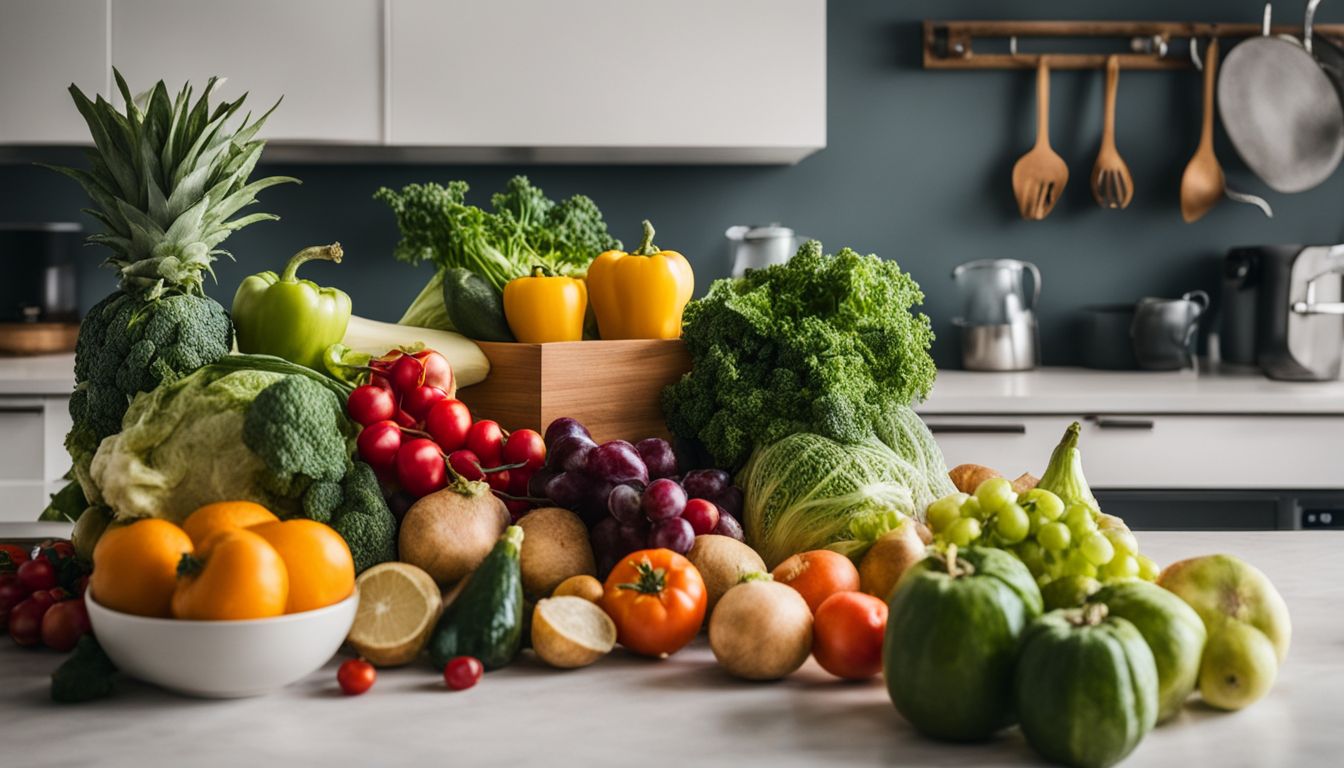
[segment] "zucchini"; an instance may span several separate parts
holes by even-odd
[[[501,294],[485,278],[470,270],[462,268],[449,268],[443,274],[443,297],[449,318],[456,329],[468,338],[481,341],[514,342],[515,338],[506,321]]]
[[[515,525],[507,528],[480,566],[471,574],[456,600],[445,609],[431,636],[428,647],[430,659],[439,669],[456,656],[471,656],[477,658],[487,671],[505,666],[515,658],[521,648],[524,601],[520,564],[520,550],[523,539],[523,529]]]

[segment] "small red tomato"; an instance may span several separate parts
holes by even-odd
[[[504,493],[508,493],[510,482],[510,470],[499,470],[486,473],[485,480],[492,490]]]
[[[520,464],[525,464],[527,469],[536,470],[545,464],[546,448],[542,436],[534,430],[528,429],[521,429],[510,433],[504,444],[502,451],[503,463],[511,465]]]
[[[480,459],[483,467],[488,468],[499,466],[502,462],[502,450],[504,439],[502,430],[497,422],[490,420],[482,420],[473,424],[467,435],[466,447],[475,453]]]
[[[425,429],[447,454],[464,447],[467,437],[472,425],[472,416],[467,406],[459,400],[449,398],[435,403],[425,418]]]
[[[504,503],[510,514],[511,520],[514,522],[529,511],[533,505],[529,502],[520,500],[505,500]]]
[[[691,524],[692,529],[697,536],[711,533],[718,524],[720,516],[718,507],[714,504],[703,499],[691,499],[686,502],[681,517]]]
[[[389,390],[371,385],[362,385],[353,390],[347,400],[347,411],[351,419],[360,425],[367,426],[377,422],[392,419],[397,410],[397,404],[393,395]]]
[[[359,455],[361,459],[376,469],[387,469],[392,467],[402,443],[401,427],[395,422],[389,420],[374,423],[361,430],[356,442]]]
[[[402,407],[405,412],[418,421],[424,421],[431,410],[438,402],[448,399],[445,391],[437,387],[425,384],[404,394],[402,400]]]
[[[53,603],[58,603],[71,600],[75,598],[74,593],[62,587],[57,587],[46,591]]]
[[[12,608],[27,599],[29,593],[20,583],[14,574],[6,574],[0,577],[0,632],[7,627],[8,616]]]
[[[822,602],[815,613],[813,653],[818,663],[828,672],[838,677],[849,679],[864,679],[880,673],[882,666],[882,647],[888,616],[888,605],[879,598],[861,592],[841,592],[832,595]]]
[[[39,545],[39,550],[43,555],[61,560],[71,558],[75,556],[73,545],[68,539],[50,539],[43,542]]]
[[[0,573],[12,573],[17,570],[18,566],[30,559],[30,553],[29,549],[18,545],[10,544],[0,544]]]
[[[402,444],[396,455],[396,466],[398,482],[407,492],[418,498],[426,496],[444,487],[447,473],[445,462],[438,445],[429,439],[415,438]]]
[[[423,379],[425,384],[434,386],[446,392],[454,392],[454,375],[450,365],[444,356],[433,350],[427,349],[415,354],[422,364],[424,371]]]
[[[444,673],[445,682],[450,689],[457,691],[464,690],[472,687],[478,683],[484,672],[482,664],[478,659],[468,656],[459,656],[450,660],[445,664]]]
[[[403,397],[424,383],[424,368],[420,360],[410,355],[402,355],[393,363],[389,372],[389,378],[395,391]]]
[[[337,676],[337,681],[343,693],[348,696],[360,695],[369,690],[376,681],[376,671],[372,664],[362,659],[348,659],[339,666]]]
[[[11,638],[20,646],[35,646],[41,638],[41,629],[43,617],[54,603],[48,592],[37,592],[13,607],[8,618],[8,628]]]
[[[519,469],[509,470],[509,483],[506,492],[510,495],[515,496],[524,497],[529,495],[528,490],[531,478],[534,472],[527,468],[521,468]]]
[[[484,480],[485,475],[480,465],[480,460],[472,451],[465,449],[460,449],[448,454],[448,463],[453,472],[470,481]]]
[[[51,589],[57,585],[57,580],[55,568],[51,562],[45,558],[39,558],[34,560],[30,560],[20,565],[16,573],[20,584],[30,592]]]
[[[61,652],[68,652],[74,648],[80,637],[92,631],[86,605],[84,599],[69,599],[51,606],[46,612],[41,621],[41,637],[44,644],[48,647]]]

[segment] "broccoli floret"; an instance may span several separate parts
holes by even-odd
[[[103,697],[111,693],[113,689],[117,668],[103,650],[92,634],[86,634],[80,638],[73,653],[52,673],[50,693],[52,700],[59,703],[78,703]]]
[[[387,505],[376,477],[369,465],[356,461],[340,483],[317,483],[310,487],[303,500],[304,516],[330,525],[345,539],[354,559],[356,574],[378,564],[396,559],[397,521]]]
[[[330,390],[305,376],[291,375],[282,378],[259,392],[244,415],[243,443],[265,463],[271,473],[264,479],[268,491],[287,497],[299,497],[315,482],[336,482],[345,476],[350,466],[349,449],[342,426],[345,422],[340,402]]]

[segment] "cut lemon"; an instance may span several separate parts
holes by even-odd
[[[359,576],[356,582],[360,596],[356,618],[347,639],[360,656],[377,666],[395,666],[411,662],[424,646],[433,628],[441,607],[441,594],[432,577],[420,568],[402,562],[389,562],[372,567]]]
[[[556,668],[576,668],[591,664],[611,651],[616,641],[617,631],[613,620],[597,605],[578,596],[561,596],[540,600],[533,611],[531,635],[534,650],[543,661]]]

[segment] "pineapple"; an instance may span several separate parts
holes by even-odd
[[[204,295],[203,280],[218,255],[230,255],[218,247],[233,232],[255,222],[278,218],[265,212],[234,217],[260,190],[296,179],[275,176],[248,182],[265,144],[255,136],[275,107],[253,121],[250,113],[236,121],[246,96],[210,107],[209,98],[220,79],[212,77],[194,102],[189,83],[173,98],[160,80],[138,105],[121,74],[114,71],[117,86],[125,102],[124,115],[100,96],[93,102],[73,84],[69,90],[92,135],[96,147],[88,152],[90,169],[52,168],[78,181],[94,203],[86,212],[104,224],[106,230],[87,239],[112,251],[105,263],[119,274],[119,289],[94,306],[83,322],[76,350],[76,389],[69,403],[74,426],[66,441],[82,486],[88,492],[87,468],[102,439],[118,431],[131,397],[227,355],[232,347],[232,326],[224,307]]]

